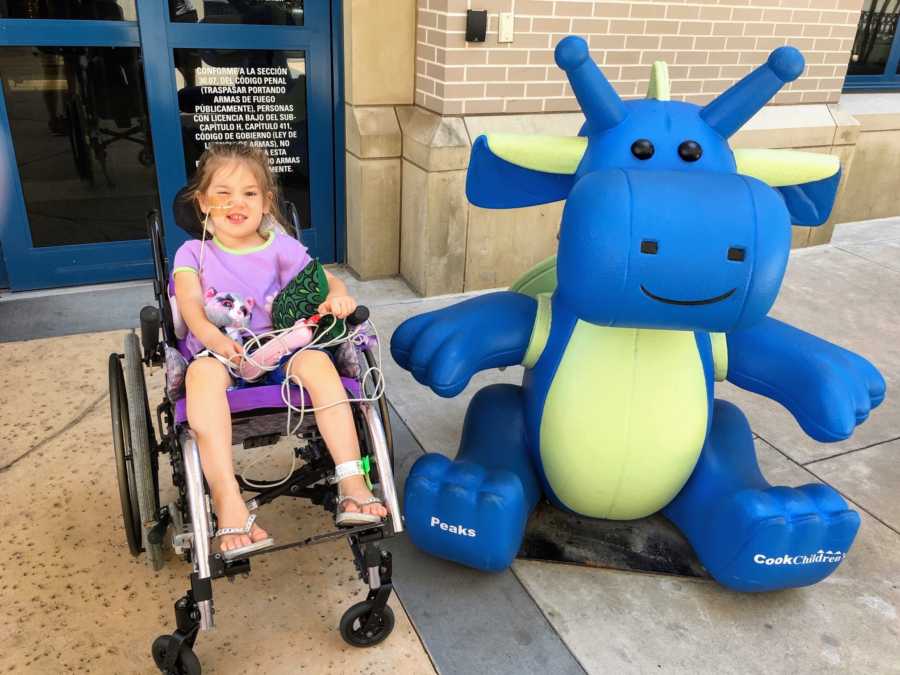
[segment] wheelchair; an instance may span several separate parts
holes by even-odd
[[[374,400],[351,404],[363,460],[369,462],[373,492],[382,497],[391,514],[382,523],[343,528],[246,554],[235,560],[213,549],[211,540],[216,528],[196,443],[187,424],[185,400],[170,401],[166,395],[155,410],[159,439],[154,432],[143,368],[164,365],[165,346],[177,348],[169,297],[170,282],[162,221],[155,210],[146,218],[155,268],[154,291],[157,306],[145,306],[140,313],[140,339],[136,333],[126,335],[123,354],[111,353],[108,366],[114,454],[127,546],[134,557],[144,554],[155,571],[163,566],[163,546],[170,540],[176,554],[192,565],[189,590],[174,603],[176,630],[154,640],[151,653],[161,672],[174,675],[198,675],[201,667],[193,648],[199,633],[214,627],[212,581],[249,574],[252,557],[343,538],[347,538],[360,579],[368,586],[368,597],[347,609],[339,623],[341,637],[352,646],[372,646],[384,640],[394,628],[394,615],[387,603],[392,590],[391,554],[378,543],[404,530],[393,474],[393,447],[387,401],[374,380],[363,375],[356,379],[342,378],[350,398]],[[253,495],[246,503],[251,512],[279,497],[305,498],[333,513],[337,507],[337,488],[330,482],[335,466],[311,415],[306,415],[295,435],[297,467],[285,481],[248,481],[237,475],[241,491]],[[253,448],[275,444],[285,435],[287,410],[279,385],[262,385],[228,391],[233,430],[233,444]],[[168,455],[177,496],[172,503],[160,504],[159,469],[161,455]],[[370,336],[358,346],[363,371],[378,367],[377,338]],[[295,229],[299,234],[299,218],[293,204],[284,204]],[[182,226],[187,213],[176,197],[176,221]],[[292,393],[295,402],[307,394],[294,386]],[[192,224],[183,229],[197,231]],[[171,539],[165,538],[171,526]]]

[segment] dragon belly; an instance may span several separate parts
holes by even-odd
[[[548,391],[540,427],[540,455],[546,479],[557,498],[568,508],[586,516],[613,519],[634,519],[654,513],[670,502],[684,485],[693,470],[704,443],[708,412],[706,381],[695,338],[692,332],[612,328],[578,322]]]

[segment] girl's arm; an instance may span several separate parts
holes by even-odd
[[[204,307],[202,289],[198,277],[195,273],[184,271],[174,275],[175,294],[179,310],[190,332],[207,348],[229,359],[238,356],[242,353],[242,347],[222,332],[206,318]]]
[[[334,275],[326,269],[325,273],[329,286],[329,293],[324,302],[319,306],[318,310],[319,314],[331,314],[340,319],[344,318],[352,313],[357,308],[357,303],[355,299],[348,294],[347,288],[343,281]]]

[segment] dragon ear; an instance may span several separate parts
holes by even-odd
[[[467,177],[466,191],[469,201],[477,206],[488,208],[514,208],[548,203],[565,199],[574,184],[574,176],[587,147],[587,138],[579,137],[501,134],[489,134],[478,137],[473,145]]]
[[[815,226],[826,222],[834,205],[841,174],[839,158],[834,155],[786,150],[758,149],[736,149],[734,153],[737,172],[756,178],[776,189],[784,199],[790,213],[792,223],[796,225]]]

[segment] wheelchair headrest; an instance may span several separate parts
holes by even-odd
[[[196,208],[193,202],[185,197],[188,191],[188,186],[184,186],[176,195],[173,201],[173,210],[176,224],[195,238],[200,238],[203,230],[203,226]]]

